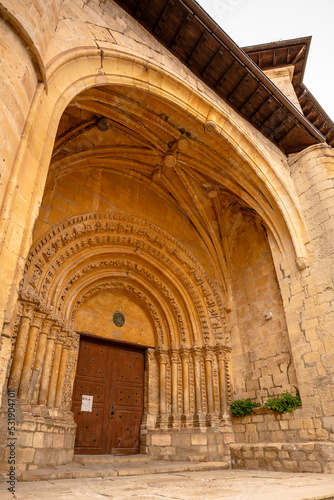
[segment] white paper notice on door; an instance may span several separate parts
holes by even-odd
[[[92,412],[93,398],[93,396],[86,395],[82,395],[81,411]]]

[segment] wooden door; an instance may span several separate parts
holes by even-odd
[[[76,378],[74,383],[73,400],[74,419],[77,424],[77,429],[75,447],[75,453],[94,454],[132,454],[139,453],[139,431],[143,410],[144,352],[137,348],[109,342],[89,337],[81,337]],[[82,395],[93,397],[92,411],[81,411]]]

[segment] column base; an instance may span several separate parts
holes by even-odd
[[[168,421],[168,428],[172,428],[179,429],[181,428],[181,415],[179,414],[173,414],[169,416]]]
[[[205,415],[202,413],[195,413],[193,416],[193,427],[206,428],[207,426],[206,427]]]

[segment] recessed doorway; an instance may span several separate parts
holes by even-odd
[[[106,454],[123,455],[139,453],[139,441],[140,425],[143,413],[144,391],[144,351],[139,348],[92,337],[81,336],[77,369],[74,385],[72,410],[77,427],[75,445],[75,454]]]

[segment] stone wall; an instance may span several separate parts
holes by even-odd
[[[282,301],[265,228],[260,219],[256,219],[253,214],[241,208],[235,212],[234,219],[238,221],[237,227],[234,234],[230,234],[231,242],[231,275],[235,314],[237,322],[231,341],[232,345],[232,352],[234,391],[234,399],[251,398],[261,403],[265,401],[269,394],[274,395],[280,394],[287,390],[295,393],[297,382]]]
[[[269,410],[257,410],[257,413],[240,418],[232,417],[232,423],[236,441],[230,445],[232,468],[261,469],[282,471],[307,472],[321,472],[334,473],[334,432],[332,418],[303,418],[303,409],[299,408],[290,413],[280,413]]]
[[[226,428],[214,429],[183,429],[182,431],[174,429],[158,431],[150,431],[141,434],[141,453],[146,453],[155,458],[164,460],[177,461],[182,461],[186,460],[193,461],[218,461],[223,460],[229,463],[231,462],[229,449],[230,443],[234,441],[233,432],[229,423]]]
[[[76,426],[70,414],[60,411],[51,413],[45,408],[41,413],[40,408],[36,409],[28,405],[21,405],[20,400],[16,400],[16,405],[15,409],[16,415],[14,439],[15,437],[14,446],[15,472],[17,477],[23,471],[45,466],[46,464],[55,465],[65,464],[71,462],[73,457]],[[3,409],[0,415],[0,435],[5,434],[7,445],[12,441],[7,433],[8,423],[8,418],[7,410]],[[0,447],[0,462],[2,465],[2,472],[8,471],[8,460],[10,452],[10,446]]]
[[[238,468],[256,470],[269,470],[289,472],[333,473],[334,467],[334,457],[332,444],[320,442],[309,442],[307,443],[266,443],[231,445],[230,449],[231,453],[232,468]]]

